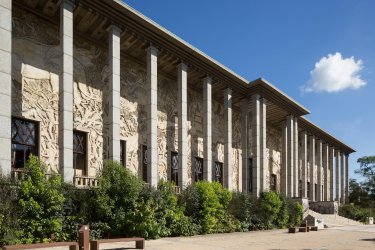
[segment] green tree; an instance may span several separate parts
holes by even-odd
[[[370,197],[374,202],[375,198],[375,156],[366,156],[361,158],[360,157],[357,161],[360,165],[360,169],[355,171],[356,173],[360,174],[364,177],[364,181],[361,184],[362,188],[369,194]]]
[[[102,225],[102,230],[108,233],[112,236],[131,236],[135,231],[139,231],[137,228],[137,224],[132,223],[134,218],[140,218],[139,212],[143,211],[148,214],[152,214],[151,208],[149,203],[138,203],[138,198],[143,186],[143,182],[134,175],[127,169],[122,166],[121,163],[112,161],[106,161],[101,173],[98,177],[99,185],[94,192],[95,197],[93,203],[95,207],[95,225]]]
[[[361,184],[359,183],[354,179],[350,179],[349,186],[349,192],[350,190],[349,198],[349,202],[359,206],[365,207],[369,205],[371,202],[371,200],[367,191],[363,188]]]
[[[51,240],[52,233],[57,241],[62,238],[62,224],[63,218],[62,214],[64,199],[64,197],[61,192],[61,177],[56,175],[48,179],[46,178],[45,173],[46,166],[42,163],[38,157],[31,155],[25,168],[24,175],[20,183],[19,200],[19,224],[21,229],[19,232],[19,238],[22,243],[50,242]]]

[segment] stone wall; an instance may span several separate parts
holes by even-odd
[[[59,28],[46,22],[31,14],[15,8],[13,12],[13,58],[12,115],[40,121],[40,158],[47,163],[50,171],[57,172],[59,167],[58,124],[59,82],[61,50],[59,44]],[[108,99],[108,80],[109,74],[107,49],[95,45],[79,37],[74,37],[74,98],[73,103],[74,121],[74,129],[87,132],[88,140],[88,175],[94,177],[103,164],[103,159],[108,159],[108,133],[109,129],[108,114],[109,110]],[[126,165],[132,172],[141,174],[140,161],[140,145],[146,144],[146,66],[121,58],[121,139],[127,141],[127,154]],[[171,79],[158,75],[158,171],[159,179],[168,179],[170,174],[170,152],[178,150],[178,133],[177,94],[177,79]],[[202,94],[188,89],[188,184],[192,181],[192,168],[194,157],[203,157],[203,99]],[[214,161],[224,162],[224,107],[223,102],[213,101],[212,144]],[[239,184],[239,170],[241,166],[241,118],[239,112],[233,111],[233,188],[237,191]]]
[[[268,125],[267,130],[266,153],[268,164],[269,171],[267,171],[267,186],[271,185],[270,184],[270,174],[275,174],[276,176],[277,183],[276,184],[277,190],[280,191],[281,169],[282,160],[281,162],[282,143],[282,139],[281,130],[279,130]]]

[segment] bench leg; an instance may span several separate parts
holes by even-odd
[[[90,246],[90,250],[99,250],[99,243],[95,241],[94,241],[92,242],[91,242]]]
[[[136,241],[136,248],[139,249],[144,249],[144,240],[140,240]]]

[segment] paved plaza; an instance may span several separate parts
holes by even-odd
[[[208,235],[188,237],[164,238],[156,240],[150,240],[146,241],[146,249],[161,250],[178,249],[176,250],[193,249],[205,250],[212,249],[249,249],[253,250],[258,249],[375,249],[375,225],[367,226],[355,226],[339,227],[327,229],[316,232],[290,234],[286,233],[287,230],[258,231],[254,232],[237,233]],[[120,249],[125,245],[119,244],[104,244],[101,249]],[[129,244],[128,247],[134,247],[134,244]]]

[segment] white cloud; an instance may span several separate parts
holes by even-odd
[[[361,78],[360,73],[363,69],[363,65],[362,60],[355,60],[354,57],[346,58],[342,57],[341,53],[337,52],[333,55],[329,53],[327,57],[323,57],[315,64],[315,68],[310,72],[310,79],[307,84],[301,88],[303,92],[337,92],[342,91],[346,89],[358,89],[366,85],[366,81]]]

